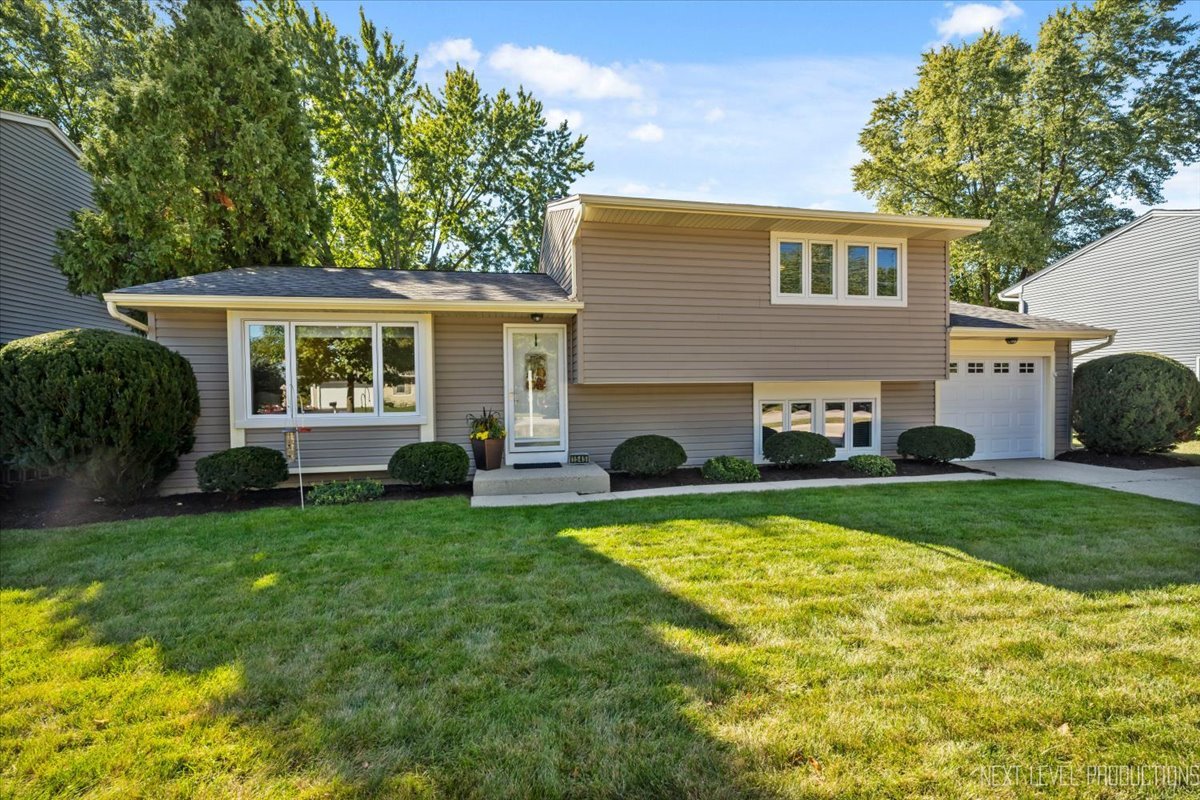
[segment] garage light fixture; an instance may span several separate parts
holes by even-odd
[[[1007,337],[1005,340],[1006,344],[1011,345],[1015,344],[1020,340],[1016,337]]]

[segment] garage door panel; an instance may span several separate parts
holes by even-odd
[[[1041,456],[1042,382],[1041,359],[983,358],[976,357],[972,359],[956,359],[959,369],[950,375],[942,390],[940,416],[943,424],[964,429],[976,437],[976,459],[1035,457]],[[975,366],[982,361],[982,370]]]

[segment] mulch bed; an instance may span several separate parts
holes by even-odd
[[[1126,455],[1110,455],[1093,452],[1085,449],[1079,449],[1063,453],[1057,456],[1056,460],[1074,463],[1131,470],[1146,470],[1167,469],[1196,466],[1195,462],[1169,454]]]
[[[699,468],[683,468],[661,477],[639,478],[623,474],[611,473],[611,491],[615,491],[709,484],[714,482],[704,479]],[[807,468],[788,469],[771,466],[758,467],[763,482],[839,478],[840,479],[868,477],[849,468],[846,462],[827,462],[821,465]],[[959,473],[980,472],[957,464],[935,464],[912,461],[896,460],[898,476],[924,476]]]
[[[61,479],[45,479],[16,484],[5,488],[0,498],[0,529],[64,527],[91,523],[133,520],[154,517],[169,517],[229,511],[242,511],[275,507],[299,506],[299,492],[297,488],[250,491],[233,503],[219,493],[195,493],[146,498],[126,505],[97,502],[84,490],[77,485]],[[453,496],[471,496],[470,484],[436,491],[400,485],[385,485],[384,500],[405,500]]]

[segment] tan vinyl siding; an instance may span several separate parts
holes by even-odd
[[[751,458],[753,454],[753,393],[751,384],[726,384],[570,386],[569,394],[569,444],[571,452],[587,452],[599,465],[607,467],[613,448],[629,437],[646,434],[661,434],[677,440],[687,452],[689,465],[699,465],[712,456],[727,455]]]
[[[582,226],[579,244],[578,292],[585,305],[578,320],[580,383],[630,383],[837,380],[932,380],[944,377],[947,349],[947,271],[945,242],[909,240],[908,247],[908,302],[907,307],[771,305],[770,233],[623,226],[588,223]]]
[[[570,295],[574,295],[574,283],[575,259],[573,238],[575,230],[575,220],[578,210],[572,207],[547,213],[544,228],[539,263],[539,271],[549,275]]]
[[[400,446],[420,441],[418,426],[372,426],[359,428],[349,427],[315,427],[300,434],[300,457],[305,468],[323,468],[357,466],[385,467],[393,454]],[[266,447],[284,451],[284,429],[246,429],[245,444]]]
[[[935,424],[936,383],[932,381],[921,382],[885,382],[881,384],[881,452],[886,455],[895,455],[898,435],[911,428]]]
[[[0,121],[0,342],[75,326],[129,332],[128,328],[108,315],[104,305],[94,297],[77,297],[68,291],[66,278],[51,262],[57,250],[56,231],[70,226],[70,212],[92,206],[90,176],[79,166],[74,156],[46,129],[6,119]]]
[[[1116,330],[1116,339],[1112,345],[1084,356],[1079,363],[1115,353],[1149,351],[1166,355],[1196,371],[1200,357],[1200,211],[1154,214],[1109,240],[1034,279],[1022,288],[1028,313]],[[1092,347],[1097,341],[1076,342],[1075,351]]]
[[[184,356],[190,363],[197,380],[201,406],[201,413],[196,426],[196,441],[192,452],[181,457],[178,469],[161,484],[159,491],[165,494],[197,490],[194,462],[204,456],[230,447],[226,328],[226,315],[224,311],[159,311],[154,315],[150,337]]]
[[[1055,454],[1071,450],[1072,444],[1071,406],[1072,398],[1073,365],[1071,353],[1071,341],[1058,339],[1055,343],[1054,373],[1055,387]]]
[[[456,443],[470,451],[466,417],[468,413],[478,413],[484,405],[503,414],[504,402],[503,375],[503,324],[515,318],[476,316],[439,316],[434,317],[434,338],[436,435],[438,440]]]

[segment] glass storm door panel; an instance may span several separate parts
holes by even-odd
[[[509,326],[507,340],[506,388],[507,396],[507,452],[517,460],[562,460],[556,457],[566,452],[566,392],[565,329],[560,326]],[[534,459],[520,459],[524,453],[538,454]]]

